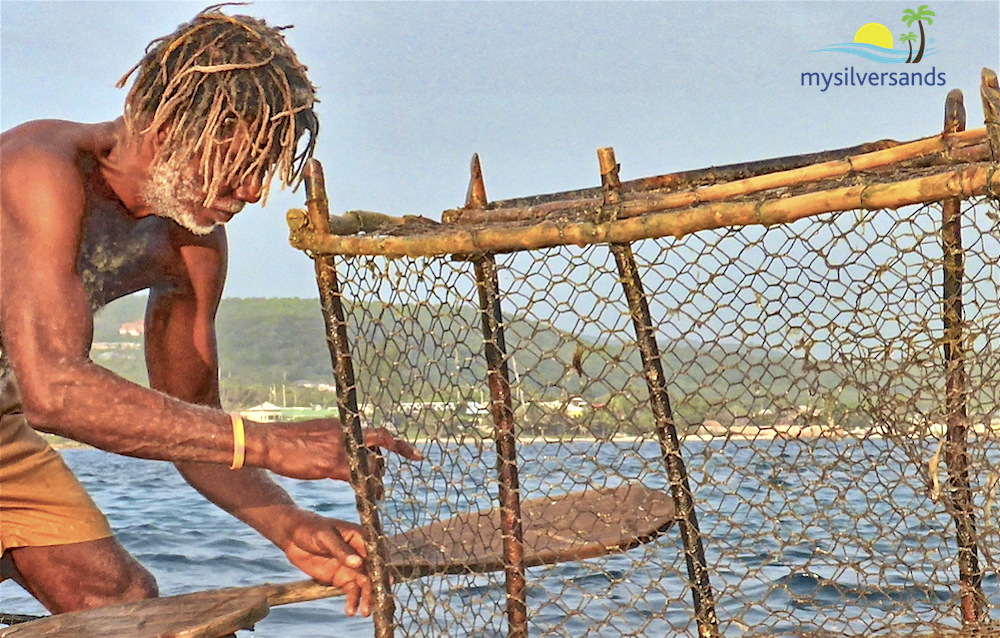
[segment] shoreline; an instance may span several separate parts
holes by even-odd
[[[40,432],[37,433],[55,450],[76,449],[98,449],[87,444],[56,435]]]
[[[879,433],[837,433],[813,435],[793,435],[767,430],[757,434],[741,433],[719,434],[691,434],[678,437],[682,446],[685,441],[733,441],[750,442],[758,440],[799,440],[834,439],[838,440],[849,439],[883,439],[887,437]],[[658,443],[655,433],[654,433],[647,436],[630,436],[620,435],[608,438],[584,437],[521,436],[516,439],[518,443],[525,444],[550,443]],[[420,437],[408,441],[414,444],[425,444],[441,440],[428,437]],[[465,442],[481,441],[485,443],[493,444],[493,438],[469,438]],[[903,438],[933,438],[931,437],[898,437]]]
[[[909,436],[887,437],[881,433],[871,432],[864,433],[792,434],[770,430],[762,430],[756,433],[700,434],[691,434],[678,437],[682,446],[687,441],[709,442],[714,441],[727,441],[744,442],[781,440],[790,441],[810,441],[823,439],[836,440],[882,440],[888,438],[897,438],[909,440],[919,440],[938,441],[935,436]],[[655,434],[647,436],[632,436],[620,435],[607,438],[573,436],[563,437],[521,436],[516,438],[519,444],[584,443],[658,443]],[[55,435],[39,433],[54,450],[99,449],[86,444]],[[419,437],[407,440],[414,445],[423,445],[443,441],[455,444],[459,441],[426,437]],[[478,438],[468,437],[463,444],[479,442],[493,444],[493,439],[485,437]]]

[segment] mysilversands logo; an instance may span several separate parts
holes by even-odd
[[[895,37],[889,27],[877,22],[866,23],[856,30],[853,41],[828,45],[813,51],[855,56],[879,64],[919,64],[938,52],[934,37],[929,37],[924,25],[931,26],[936,15],[927,5],[921,5],[916,9],[903,9],[901,21],[908,29],[898,35],[899,48],[894,48]],[[803,71],[800,77],[800,86],[817,87],[822,93],[833,87],[887,87],[942,86],[946,84],[945,71],[938,71],[936,67],[926,68],[903,67],[899,70],[869,70],[846,66],[842,69]],[[915,24],[919,37],[912,29]]]

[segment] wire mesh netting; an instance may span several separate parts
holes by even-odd
[[[653,325],[705,555],[720,635],[887,634],[961,625],[963,594],[956,526],[972,531],[972,581],[981,584],[972,597],[987,619],[999,619],[997,486],[1000,481],[1000,351],[1000,217],[996,200],[972,199],[960,203],[965,274],[957,339],[943,327],[946,264],[940,204],[831,214],[782,225],[709,230],[677,239],[643,240],[631,245]],[[499,345],[508,376],[521,501],[630,484],[671,493],[663,447],[621,275],[608,245],[566,246],[496,255],[502,340],[484,334],[474,262],[448,256],[398,259],[337,256],[363,424],[390,427],[425,451],[423,463],[398,463],[389,456],[381,523],[387,536],[496,506],[499,489],[492,389],[483,344]],[[699,635],[680,526],[626,551],[526,569],[529,635],[596,636]],[[509,634],[505,575],[502,571],[426,577],[394,584],[396,633],[410,636],[501,636]],[[500,537],[500,519],[480,532]]]

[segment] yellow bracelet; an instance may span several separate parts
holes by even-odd
[[[245,460],[245,432],[243,419],[238,413],[234,412],[229,415],[233,426],[233,461],[230,469],[237,470],[243,467]]]

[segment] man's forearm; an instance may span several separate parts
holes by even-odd
[[[32,389],[25,388],[25,415],[36,429],[71,438],[110,452],[141,458],[173,461],[230,464],[233,454],[233,432],[229,417],[219,409],[192,404],[129,382],[90,362],[69,365],[59,376],[59,387],[34,388],[34,394],[48,394],[48,397],[32,397]],[[265,453],[259,425],[247,423],[247,465],[263,466]]]
[[[187,482],[209,500],[254,529],[277,546],[284,548],[287,541],[288,514],[299,510],[291,497],[269,477],[266,471],[254,468],[244,468],[235,472],[222,465],[198,463],[175,463],[176,467]]]
[[[217,393],[196,386],[189,389],[163,388],[172,396],[131,383],[88,361],[85,365],[66,363],[57,376],[22,393],[26,418],[39,429],[71,438],[110,452],[147,459],[218,464],[227,468],[234,459],[234,432],[229,416],[220,409],[189,403],[180,399],[195,397],[200,401],[218,405]],[[341,423],[336,419],[312,419],[304,421],[261,424],[248,420],[245,425],[245,466],[269,469],[289,478],[350,480],[350,470]],[[365,431],[365,446],[385,449],[414,460],[421,459],[419,452],[384,429]],[[52,391],[58,396],[41,397]]]

